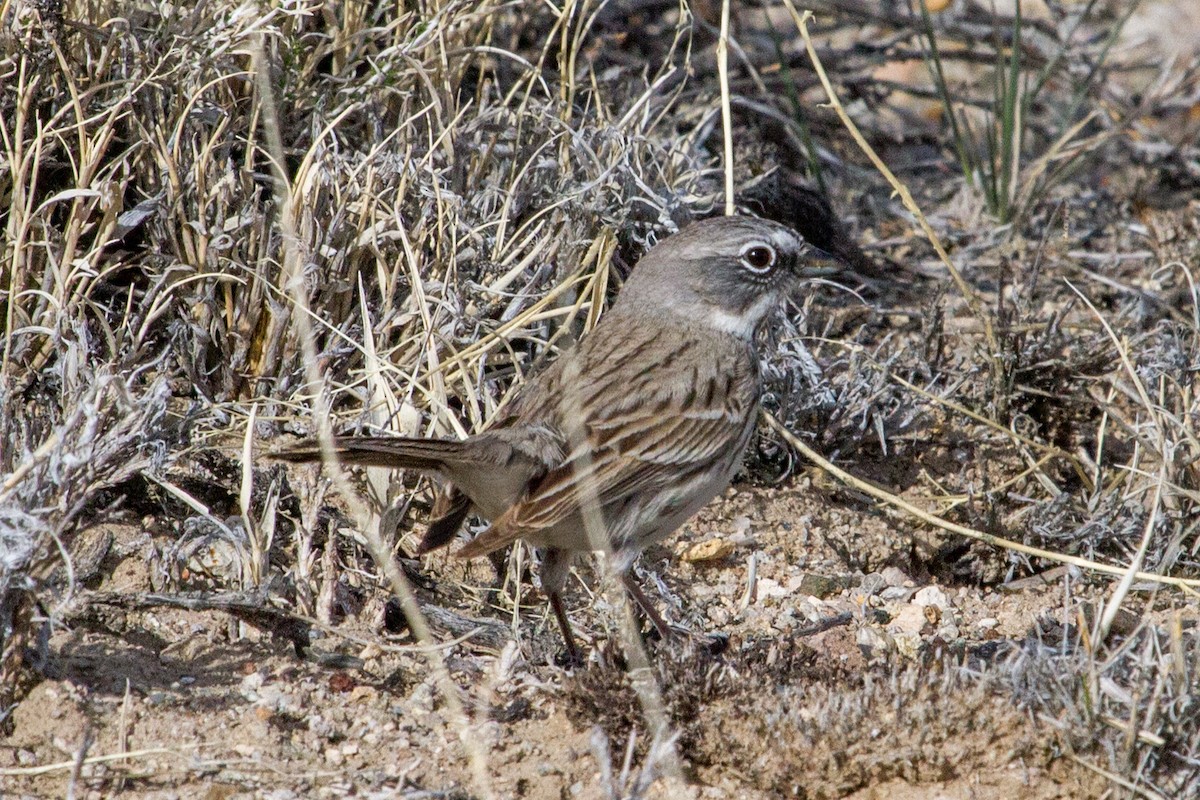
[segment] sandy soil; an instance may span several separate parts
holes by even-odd
[[[717,654],[702,635],[649,643],[675,732],[682,778],[658,780],[650,796],[856,798],[1082,798],[1102,794],[1104,781],[1074,759],[1052,720],[1039,720],[1017,704],[1003,679],[1004,646],[1031,634],[1040,615],[1062,615],[1063,587],[1034,582],[1012,592],[937,584],[912,557],[918,543],[862,504],[820,492],[803,477],[783,489],[735,488],[699,516],[673,542],[648,554],[646,584],[661,596],[668,617],[696,632],[728,634],[728,646]],[[477,796],[458,728],[438,694],[423,659],[393,635],[391,648],[366,612],[340,623],[342,630],[379,642],[365,646],[329,635],[313,644],[325,664],[298,658],[290,646],[219,613],[164,608],[139,612],[97,610],[53,635],[48,675],[16,709],[15,736],[0,745],[0,767],[62,764],[42,774],[8,778],[5,795],[101,797],[188,797]],[[444,654],[477,719],[469,734],[496,796],[529,798],[606,797],[607,787],[634,789],[641,768],[667,770],[667,761],[647,757],[646,723],[623,670],[613,630],[614,609],[577,582],[572,593],[573,617],[592,644],[590,664],[569,672],[550,663],[560,643],[533,591],[520,618],[521,641],[495,654],[462,642]],[[150,592],[152,538],[133,528],[116,528],[110,558],[120,559],[100,589]],[[813,622],[849,612],[850,623],[812,634]],[[90,756],[125,756],[71,770],[82,748]],[[330,665],[336,652],[361,659],[361,668]],[[632,740],[632,768],[623,785],[620,765]],[[603,776],[601,740],[607,744],[613,776]],[[758,579],[748,594],[751,558]],[[716,560],[688,560],[716,551]]]

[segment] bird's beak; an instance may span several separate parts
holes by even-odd
[[[798,271],[800,277],[806,279],[830,277],[846,273],[849,265],[838,257],[826,251],[809,244],[802,257],[802,261]]]

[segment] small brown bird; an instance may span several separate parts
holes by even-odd
[[[484,431],[462,441],[360,436],[336,437],[333,450],[343,463],[419,470],[440,475],[449,484],[417,552],[425,553],[450,543],[468,515],[475,513],[492,522],[490,527],[459,550],[458,557],[479,557],[522,539],[542,549],[541,582],[559,624],[570,658],[580,658],[561,597],[573,553],[607,549],[629,592],[664,635],[667,627],[627,571],[644,548],[667,537],[729,484],[754,429],[760,400],[760,379],[754,337],[765,319],[798,280],[841,271],[834,261],[784,225],[745,216],[700,220],[651,249],[634,268],[615,303],[591,332],[525,385]],[[290,461],[320,461],[323,452],[315,441],[281,451],[275,457]]]

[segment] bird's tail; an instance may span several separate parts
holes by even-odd
[[[361,466],[377,466],[401,469],[415,469],[430,472],[440,471],[449,462],[460,461],[464,452],[464,442],[451,440],[406,438],[383,436],[340,436],[333,439],[332,454],[343,464]],[[292,462],[308,462],[324,460],[324,451],[318,440],[309,440],[272,453],[270,457],[277,460]]]

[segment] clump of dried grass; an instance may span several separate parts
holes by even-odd
[[[1200,653],[1200,631],[1186,621],[1187,612],[1174,612],[1162,624],[1138,623],[1132,613],[1126,619],[1127,629],[1107,643],[1096,643],[1085,626],[1096,622],[1083,616],[1067,624],[1050,618],[1043,619],[1021,649],[1006,666],[1003,678],[1015,698],[1058,734],[1072,756],[1139,796],[1150,798],[1189,797],[1200,791],[1200,735],[1194,723],[1200,708],[1195,694],[1197,657]]]
[[[7,445],[0,468],[6,476],[0,488],[0,726],[29,677],[28,667],[38,668],[45,661],[47,640],[39,634],[75,592],[74,542],[84,523],[120,504],[142,472],[161,470],[168,458],[167,382],[150,378],[139,371],[127,376],[114,373],[108,365],[94,368],[82,361],[87,337],[81,328],[74,329],[78,339],[65,349],[70,356],[55,368],[63,394],[19,399],[0,391],[0,433]],[[15,413],[36,404],[39,413],[29,415]]]

